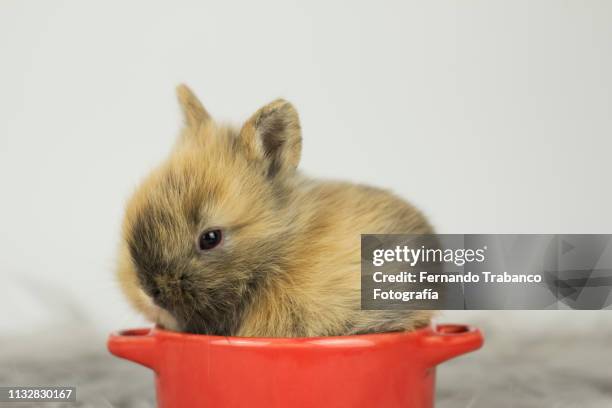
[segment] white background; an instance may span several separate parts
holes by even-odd
[[[0,335],[30,332],[35,327],[69,322],[92,325],[99,333],[142,323],[118,292],[113,273],[123,205],[137,183],[170,149],[181,122],[173,90],[180,81],[190,84],[216,119],[241,122],[260,106],[278,96],[291,100],[300,111],[304,132],[303,171],[315,176],[348,179],[391,188],[423,209],[441,233],[612,233],[609,157],[612,146],[612,1],[401,1],[367,2],[341,1],[169,2],[3,1],[0,7]],[[447,313],[442,319],[497,322],[515,332],[577,329],[590,330],[612,321],[608,312],[472,313]]]

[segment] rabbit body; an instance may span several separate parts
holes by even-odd
[[[289,102],[277,100],[261,108],[240,129],[216,124],[188,87],[180,86],[177,93],[185,116],[185,126],[175,147],[165,162],[148,176],[129,201],[123,225],[118,272],[121,287],[133,305],[151,320],[169,329],[205,334],[257,337],[298,337],[340,335],[411,329],[428,324],[432,312],[406,310],[372,311],[360,310],[360,233],[432,233],[432,229],[422,214],[411,205],[389,192],[368,186],[307,178],[297,170],[301,152],[301,132],[297,112]]]

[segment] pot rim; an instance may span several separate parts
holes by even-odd
[[[381,343],[386,343],[423,337],[434,336],[438,338],[472,335],[480,335],[479,330],[472,326],[461,324],[433,324],[415,330],[336,336],[298,337],[251,337],[229,336],[209,335],[178,332],[165,329],[158,326],[123,330],[114,332],[113,336],[129,337],[152,336],[161,340],[165,339],[177,341],[192,341],[239,346],[261,346],[265,345],[274,346],[284,346],[301,345],[347,347],[363,346]]]
[[[138,363],[157,371],[161,353],[160,346],[165,345],[175,348],[186,342],[216,349],[246,350],[265,349],[275,353],[280,351],[289,352],[301,350],[309,350],[309,352],[331,352],[333,349],[347,351],[384,349],[390,347],[399,348],[408,343],[416,344],[422,351],[416,358],[425,367],[432,367],[449,359],[480,348],[483,343],[483,337],[479,329],[467,325],[449,324],[442,324],[409,331],[344,336],[288,338],[242,337],[232,337],[201,335],[168,331],[158,327],[130,329],[112,333],[109,337],[107,345],[110,352],[118,356]]]

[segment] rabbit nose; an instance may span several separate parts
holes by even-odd
[[[156,288],[152,289],[151,292],[152,299],[154,304],[166,310],[171,311],[171,306],[176,302],[172,300],[176,298],[176,295],[170,291],[162,289],[156,287]]]
[[[151,296],[155,299],[158,299],[161,295],[161,290],[157,287],[156,286],[152,288],[150,292]]]
[[[155,304],[166,309],[167,309],[181,297],[183,292],[183,279],[180,277],[174,277],[162,276],[164,277],[159,277],[152,282],[150,287],[149,292]]]
[[[165,307],[167,302],[166,298],[167,298],[160,288],[157,286],[153,286],[149,291],[150,294],[154,303],[159,306],[161,307]]]

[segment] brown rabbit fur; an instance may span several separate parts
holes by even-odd
[[[323,336],[411,329],[429,324],[430,311],[360,311],[360,233],[432,233],[430,225],[415,208],[389,192],[355,184],[308,179],[296,170],[301,154],[301,132],[297,111],[285,100],[277,100],[261,108],[239,129],[216,124],[194,94],[185,86],[179,86],[178,93],[186,123],[178,142],[168,159],[143,182],[129,202],[124,222],[118,273],[121,286],[133,305],[151,320],[169,329],[205,334],[274,337]],[[197,244],[200,233],[212,229],[222,230],[222,242],[213,249],[202,251]]]

